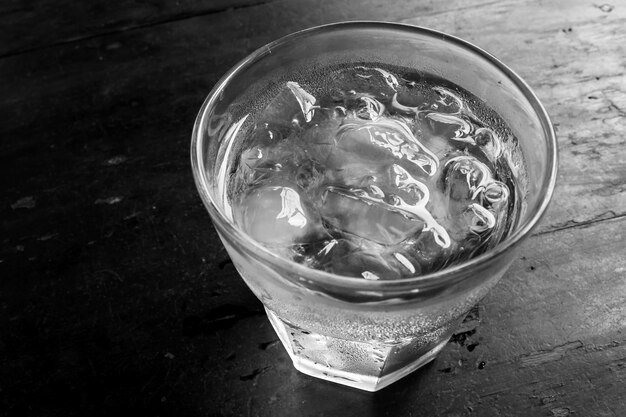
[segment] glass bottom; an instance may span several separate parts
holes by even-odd
[[[454,327],[447,327],[431,333],[392,343],[352,341],[316,334],[286,322],[266,307],[266,312],[271,323],[291,358],[296,369],[303,373],[314,377],[371,392],[377,391],[395,382],[434,359],[446,344],[452,334]]]

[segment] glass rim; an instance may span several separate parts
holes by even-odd
[[[269,263],[296,273],[300,276],[317,283],[341,287],[348,290],[365,291],[397,291],[401,289],[430,289],[446,286],[466,276],[469,271],[480,268],[499,258],[527,237],[545,213],[552,197],[556,184],[558,164],[558,152],[556,135],[551,120],[544,107],[525,81],[511,69],[487,51],[465,40],[436,30],[409,24],[378,21],[348,21],[317,26],[298,31],[282,37],[257,49],[233,66],[215,85],[205,100],[197,116],[193,129],[191,145],[191,162],[194,179],[202,200],[217,228],[227,233],[249,255],[264,263]],[[542,197],[530,216],[494,247],[480,255],[458,264],[430,273],[413,277],[388,280],[367,280],[362,278],[335,274],[314,269],[277,255],[236,227],[227,217],[216,202],[219,196],[212,196],[209,190],[202,148],[205,141],[202,134],[208,112],[219,99],[221,93],[231,80],[245,68],[250,66],[271,52],[273,48],[321,33],[337,30],[374,28],[393,31],[400,30],[454,44],[467,50],[484,59],[499,70],[517,87],[533,109],[540,122],[546,137],[548,151],[547,160],[548,166],[539,191]]]

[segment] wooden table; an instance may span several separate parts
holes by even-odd
[[[610,0],[610,5],[585,1],[487,1],[279,0],[64,2],[5,1],[0,4],[0,181],[2,185],[0,267],[0,416],[89,416],[133,414],[140,416],[338,416],[624,416],[626,410],[626,1]],[[558,130],[560,157],[558,187],[550,209],[501,283],[475,308],[462,329],[434,362],[391,387],[371,394],[319,381],[296,372],[263,313],[261,306],[236,273],[216,235],[194,187],[189,162],[190,131],[200,105],[218,78],[248,53],[279,36],[314,25],[354,19],[375,19],[422,25],[457,35],[489,50],[525,78],[548,109]]]

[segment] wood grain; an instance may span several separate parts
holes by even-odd
[[[52,2],[6,2],[0,5],[0,225],[0,415],[117,415],[124,411],[145,415],[335,415],[343,409],[362,416],[476,415],[483,416],[617,416],[625,414],[626,342],[626,255],[626,74],[626,3],[614,1],[610,7],[583,1],[399,1],[392,4],[378,0],[354,1],[240,1],[232,2],[87,2],[61,8]],[[258,47],[282,35],[314,25],[352,19],[378,19],[422,25],[460,36],[492,52],[529,82],[558,128],[560,159],[559,184],[550,209],[501,283],[481,302],[474,317],[430,366],[374,395],[314,380],[295,371],[262,312],[262,308],[232,267],[197,196],[189,168],[188,145],[195,114],[214,83],[232,65]]]
[[[125,0],[113,2],[101,1],[79,2],[70,6],[54,1],[18,1],[14,0],[0,3],[0,56],[9,56],[45,48],[54,45],[69,43],[117,32],[140,29],[169,22],[181,21],[194,16],[201,16],[270,2],[272,0],[213,0],[195,1],[183,0],[174,2],[161,0],[148,2],[131,0]]]

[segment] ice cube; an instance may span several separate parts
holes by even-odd
[[[436,112],[432,112],[425,115],[425,117],[428,121],[429,126],[433,134],[459,142],[475,145],[474,137],[469,136],[472,132],[472,128],[471,124],[459,116]]]
[[[331,271],[338,274],[374,280],[385,279],[396,279],[401,277],[402,273],[399,262],[395,259],[389,256],[385,246],[367,240],[356,238],[351,239],[338,239],[337,242],[324,257],[324,261],[325,270]]]
[[[247,139],[247,142],[256,146],[266,146],[274,144],[280,142],[284,137],[283,133],[280,129],[271,127],[268,123],[264,122],[254,126],[254,128]]]
[[[339,166],[343,165],[342,160],[349,160],[345,154],[356,155],[360,160],[367,161],[379,164],[389,164],[402,155],[394,155],[392,146],[385,147],[383,142],[375,137],[381,134],[376,128],[374,124],[360,122],[348,122],[340,126],[337,132],[337,149],[344,152],[337,155],[333,160],[334,164]]]
[[[401,112],[416,115],[428,108],[428,103],[431,103],[436,100],[439,95],[430,88],[413,80],[421,77],[417,74],[405,74],[402,79],[401,87],[397,89],[397,93],[393,96],[391,101],[389,104],[392,108]]]
[[[345,157],[341,157],[343,165],[334,164],[335,169],[326,171],[326,176],[328,183],[337,184],[348,187],[361,188],[365,188],[375,184],[385,173],[388,169],[388,166],[380,165],[361,159],[357,156],[346,153]]]
[[[477,128],[474,134],[474,140],[477,146],[479,146],[483,152],[487,157],[489,161],[494,162],[500,157],[502,153],[502,149],[501,140],[494,131],[488,128]]]
[[[245,166],[251,168],[257,165],[263,159],[264,155],[264,149],[258,146],[254,146],[254,147],[244,150],[241,155],[240,160],[240,164]]]
[[[329,177],[334,184],[340,183],[344,186],[327,186],[322,194],[320,213],[331,224],[343,231],[384,244],[396,244],[411,235],[424,231],[430,231],[442,247],[449,247],[450,240],[446,230],[440,225],[426,208],[429,201],[429,191],[427,186],[413,177],[407,170],[397,164],[375,171],[366,171],[367,165],[355,165],[354,176],[348,176],[349,172],[341,171],[342,176],[336,175]],[[367,173],[372,175],[358,176]]]
[[[508,202],[509,194],[509,190],[507,186],[503,183],[499,181],[494,180],[485,187],[484,197],[491,205],[495,205],[499,206]]]
[[[237,171],[235,175],[235,188],[239,188],[239,185],[256,186],[262,182],[266,183],[271,180],[291,180],[294,172],[298,166],[302,165],[302,161],[306,160],[306,154],[302,148],[293,144],[291,140],[285,139],[276,143],[266,144],[258,144],[242,151],[239,160]]]
[[[343,275],[357,276],[373,280],[384,280],[415,276],[421,274],[422,268],[409,245],[404,244],[393,246],[382,245],[366,240],[357,238],[352,240],[345,240],[333,247],[334,254],[331,250],[331,266],[333,271],[341,271]]]
[[[425,223],[418,219],[410,219],[394,207],[386,203],[380,198],[371,196],[366,190],[328,186],[323,194],[320,209],[321,216],[334,227],[344,232],[382,244],[387,245],[396,244],[421,231]]]
[[[259,116],[258,120],[261,120],[273,127],[275,126],[290,129],[295,125],[299,125],[303,122],[310,122],[315,112],[315,97],[309,93],[296,82],[289,81],[281,91],[272,99]]]
[[[267,179],[272,172],[276,172],[282,170],[282,165],[267,158],[267,153],[264,147],[257,146],[244,150],[240,156],[237,171],[234,179],[239,187],[246,187],[253,186]]]
[[[337,141],[327,145],[322,142],[315,148],[309,150],[309,155],[316,159],[325,157],[321,163],[327,168],[326,174],[329,182],[354,187],[364,187],[381,175],[395,159],[389,152],[371,143],[368,132],[364,130],[359,130],[343,126],[339,128],[337,124],[337,130],[331,133]]]
[[[325,181],[325,169],[323,165],[316,161],[311,159],[306,159],[297,166],[295,174],[295,182],[304,190],[314,190],[320,186]]]
[[[317,269],[328,271],[334,271],[334,262],[348,254],[358,249],[358,247],[355,243],[348,239],[339,237],[319,241],[312,245],[308,245],[306,248],[306,255],[303,259],[303,263],[308,266]]]
[[[263,185],[252,189],[240,197],[238,204],[233,204],[235,222],[249,235],[259,242],[270,245],[284,246],[316,240],[323,236],[324,232],[319,215],[304,195],[299,192],[297,186],[289,186]]]
[[[452,200],[460,202],[465,208],[471,200],[475,200],[479,194],[484,191],[486,186],[493,181],[491,171],[488,166],[469,155],[461,155],[450,159],[446,162],[444,174],[445,188],[445,192]]]
[[[363,278],[373,280],[385,280],[403,278],[419,275],[421,272],[421,266],[412,256],[406,253],[395,252],[381,248],[370,248],[362,247],[355,251],[351,255],[351,260],[355,274],[360,270],[360,273]]]
[[[397,159],[404,159],[420,168],[427,176],[432,176],[436,171],[439,163],[438,158],[417,139],[407,125],[401,120],[388,117],[381,117],[372,121],[352,120],[339,128],[337,139],[337,148],[355,154],[370,160],[385,164],[393,163]]]
[[[463,217],[468,226],[470,231],[474,233],[479,234],[493,228],[496,224],[496,218],[493,213],[477,203],[471,203],[465,211]]]
[[[303,131],[298,141],[306,154],[307,158],[314,160],[325,166],[329,157],[336,147],[336,136],[341,122],[340,118],[334,116],[333,110],[321,109],[317,112],[316,121],[310,124],[307,129]]]
[[[493,233],[500,234],[503,230],[503,226],[506,217],[509,193],[508,186],[494,179],[489,167],[475,158],[465,155],[450,159],[446,164],[444,192],[448,199],[449,218],[452,222],[449,226],[449,231],[453,238],[465,247],[465,251],[473,251],[472,246],[480,245],[484,241]],[[471,235],[480,236],[480,240],[472,239]]]
[[[287,82],[287,86],[293,94],[297,101],[299,105],[306,122],[310,122],[314,114],[314,106],[316,101],[315,97],[303,89],[298,83],[289,81],[291,82]]]
[[[459,96],[448,89],[440,86],[436,86],[431,89],[436,92],[439,98],[435,103],[437,104],[436,110],[439,112],[443,112],[451,114],[459,114],[464,107],[463,102]]]
[[[435,155],[441,160],[458,149],[460,144],[449,140],[449,138],[438,134],[434,134],[428,124],[430,123],[423,118],[419,118],[416,131],[422,143]]]
[[[410,214],[424,222],[424,230],[432,233],[435,240],[441,247],[448,248],[451,243],[449,236],[445,228],[440,225],[426,207],[430,199],[430,192],[427,186],[423,183],[412,177],[405,169],[398,165],[394,165],[393,170],[395,174],[395,184],[399,190],[409,194],[414,202],[408,203],[399,196],[394,199],[393,206],[406,214]]]
[[[361,119],[368,120],[375,120],[383,114],[385,110],[385,105],[370,97],[360,97],[360,105],[356,111],[356,116]]]

